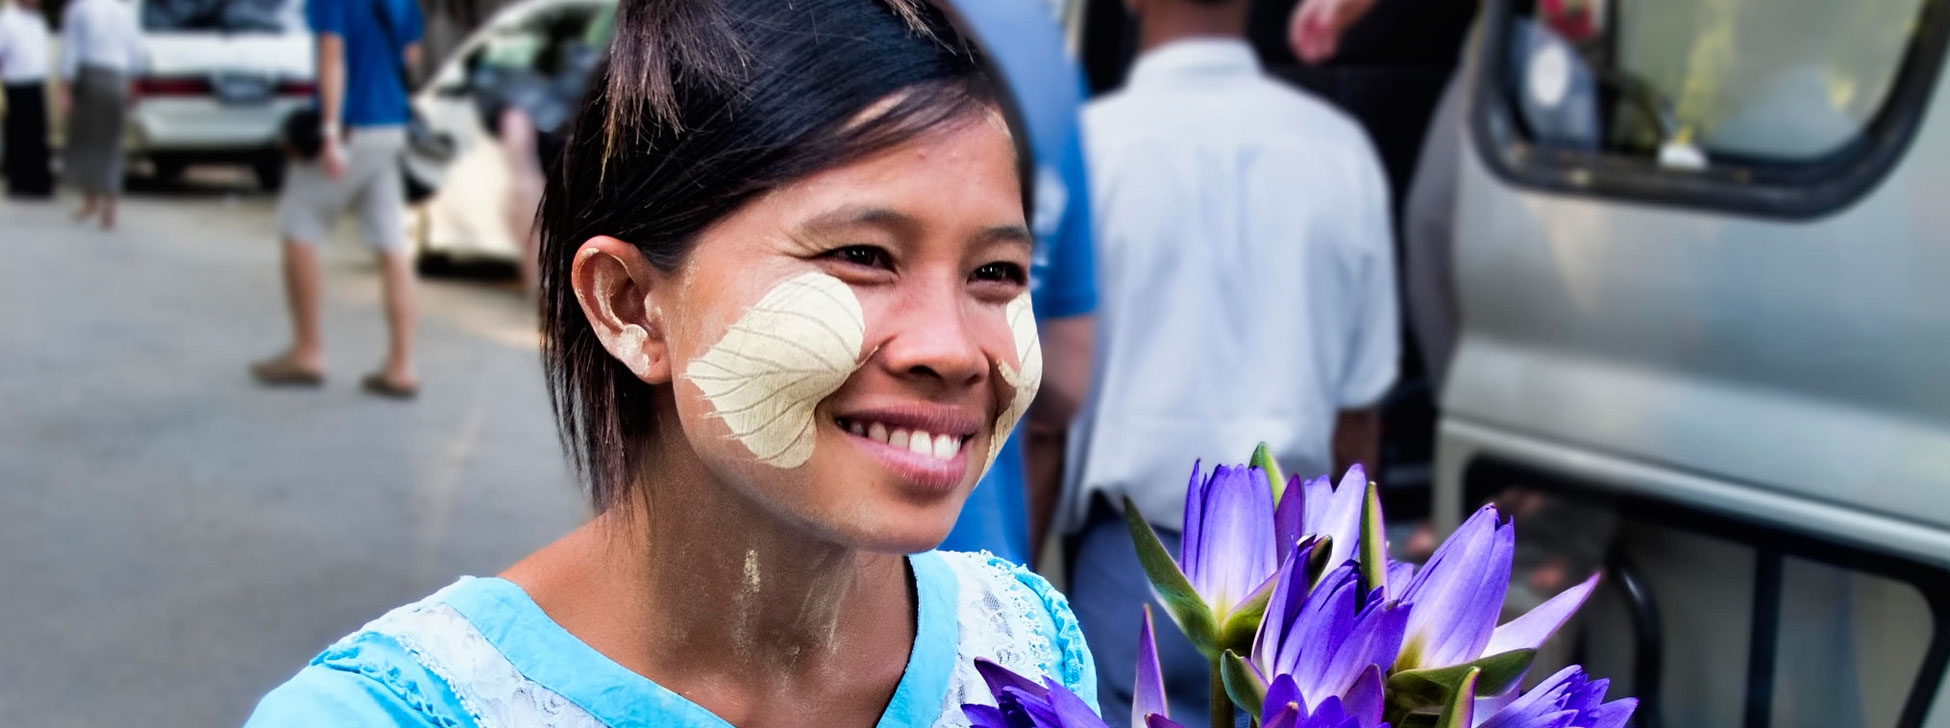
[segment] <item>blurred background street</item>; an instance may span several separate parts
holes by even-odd
[[[327,385],[319,390],[271,390],[253,384],[244,365],[285,345],[287,334],[272,220],[275,198],[257,191],[246,172],[210,168],[169,186],[133,184],[119,229],[108,232],[71,222],[72,200],[0,203],[9,260],[0,273],[0,467],[9,486],[0,492],[0,726],[203,726],[241,724],[256,700],[330,642],[383,611],[451,582],[456,574],[491,574],[570,528],[584,516],[580,497],[563,466],[546,406],[529,307],[504,275],[423,279],[420,348],[426,380],[418,400],[408,405],[361,394],[356,379],[377,365],[383,341],[375,266],[347,223],[324,253]]]

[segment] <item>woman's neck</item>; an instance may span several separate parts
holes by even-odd
[[[773,700],[847,693],[879,694],[882,707],[904,669],[914,630],[914,603],[904,557],[863,552],[820,539],[758,506],[693,460],[654,466],[644,501],[614,507],[570,535],[511,568],[504,576],[522,586],[552,619],[614,661],[692,699],[740,726],[751,723],[734,717],[746,705],[778,704]]]

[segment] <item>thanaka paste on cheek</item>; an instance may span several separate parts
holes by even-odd
[[[842,386],[859,366],[865,331],[864,313],[849,285],[829,275],[813,271],[782,282],[754,303],[714,347],[687,365],[684,377],[698,387],[737,440],[761,463],[784,469],[796,468],[809,460],[817,437],[815,406]]]
[[[1043,364],[1039,339],[1029,294],[1025,292],[1009,302],[1005,307],[1004,314],[1012,335],[1020,370],[1013,368],[1006,362],[995,362],[1004,382],[1014,387],[1014,396],[998,415],[990,437],[984,474],[992,465],[1008,436],[1038,391],[1043,374]]]

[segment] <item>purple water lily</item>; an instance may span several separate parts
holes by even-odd
[[[975,662],[976,668],[996,700],[996,705],[963,704],[963,711],[974,728],[1106,728],[1106,724],[1087,703],[1053,679],[1047,678],[1040,684],[987,660],[978,658]]]
[[[1589,680],[1579,665],[1563,669],[1487,717],[1479,720],[1467,714],[1453,724],[1478,728],[1622,728],[1636,709],[1638,701],[1632,697],[1603,703],[1609,682],[1603,679]],[[1464,694],[1451,709],[1468,714],[1476,710],[1473,695]]]
[[[1168,705],[1157,654],[1150,605],[1143,606],[1143,619],[1137,652],[1137,660],[1133,694],[1132,726],[1145,725],[1151,715],[1168,716]]]
[[[1292,681],[1306,715],[1312,715],[1329,698],[1337,698],[1344,712],[1359,719],[1361,727],[1380,724],[1383,707],[1382,669],[1395,662],[1408,622],[1416,609],[1405,603],[1385,600],[1382,588],[1363,592],[1357,565],[1349,562],[1328,571],[1310,591],[1306,565],[1317,542],[1301,542],[1280,570],[1262,623],[1254,641],[1250,663],[1262,676],[1285,677]]]
[[[1182,545],[1178,561],[1192,587],[1221,625],[1232,612],[1268,585],[1278,565],[1274,534],[1273,499],[1263,474],[1256,468],[1220,465],[1202,480],[1196,463],[1184,511]]]
[[[1276,506],[1275,519],[1276,542],[1282,554],[1303,536],[1312,535],[1328,537],[1331,549],[1326,562],[1329,566],[1337,566],[1354,557],[1360,533],[1361,510],[1368,480],[1364,470],[1358,463],[1345,472],[1337,487],[1331,484],[1327,476],[1316,477],[1301,484],[1297,475],[1290,479]]]
[[[1444,542],[1426,565],[1395,592],[1396,580],[1390,577],[1390,591],[1416,606],[1409,616],[1401,651],[1393,667],[1402,670],[1448,667],[1515,650],[1535,650],[1578,609],[1598,583],[1595,575],[1504,625],[1497,625],[1508,586],[1514,547],[1514,528],[1491,506],[1484,506]]]
[[[1320,701],[1312,708],[1306,707],[1308,702],[1291,676],[1281,675],[1274,679],[1266,694],[1260,722],[1262,728],[1387,728],[1387,723],[1364,723],[1361,717],[1349,712],[1340,696],[1330,696]]]

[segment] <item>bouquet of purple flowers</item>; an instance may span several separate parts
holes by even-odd
[[[1491,506],[1481,508],[1440,546],[1422,568],[1388,558],[1377,488],[1356,465],[1335,486],[1325,477],[1286,480],[1261,444],[1248,465],[1217,467],[1208,475],[1195,465],[1185,504],[1182,550],[1175,561],[1128,498],[1123,509],[1143,566],[1167,615],[1211,663],[1214,728],[1232,727],[1235,705],[1263,728],[1621,728],[1637,706],[1633,698],[1604,702],[1609,681],[1589,679],[1577,665],[1561,670],[1524,693],[1517,688],[1543,642],[1579,608],[1598,583],[1595,575],[1507,623],[1499,624],[1514,552],[1514,527]],[[1052,680],[1033,681],[990,663],[977,664],[998,704],[963,706],[976,728],[1098,728],[1105,725],[1089,705]],[[1168,717],[1149,606],[1145,606],[1131,724],[1151,728],[1184,728]]]

